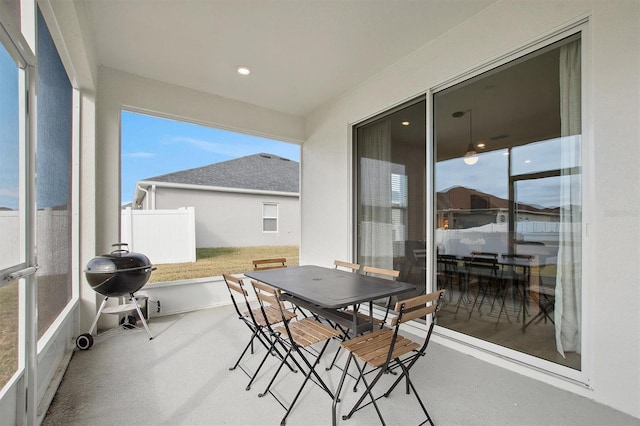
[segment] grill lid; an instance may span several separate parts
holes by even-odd
[[[140,289],[148,281],[151,271],[155,269],[146,256],[139,253],[129,252],[127,248],[123,248],[128,244],[118,243],[112,246],[122,247],[115,250],[108,254],[98,256],[89,261],[85,270],[85,274],[88,282],[94,290],[104,295],[115,296],[130,294]]]

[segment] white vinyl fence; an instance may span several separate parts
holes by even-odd
[[[121,211],[121,242],[129,244],[129,251],[141,253],[147,256],[152,264],[158,264],[192,262],[196,262],[195,225],[195,210],[192,206],[173,210],[135,210],[128,208]]]
[[[70,229],[70,214],[68,210],[43,209],[37,211],[36,221],[37,225],[37,240],[39,275],[54,275],[67,272],[69,268],[69,253],[60,249],[69,247]],[[21,236],[23,232],[19,211],[0,211],[0,268],[20,263],[22,259],[20,254],[24,245]]]

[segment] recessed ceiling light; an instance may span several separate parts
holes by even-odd
[[[410,124],[410,122],[408,121],[404,121],[400,123],[404,126],[409,126]]]
[[[476,144],[476,146],[477,148],[484,149],[486,145],[483,143],[480,143]]]
[[[240,66],[237,68],[237,72],[241,75],[245,76],[250,74],[250,69],[244,66]]]

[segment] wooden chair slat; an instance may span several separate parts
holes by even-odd
[[[390,344],[393,334],[392,330],[383,329],[354,338],[341,343],[341,346],[355,353],[363,353],[368,351],[371,347],[375,347],[381,344]]]
[[[347,269],[351,269],[350,270],[355,272],[360,270],[360,265],[356,263],[346,262],[348,261],[335,260],[333,265],[337,268],[340,267]]]
[[[260,259],[252,260],[253,265],[255,270],[267,270],[272,269],[287,268],[286,262],[287,262],[286,258],[269,258],[267,259]]]
[[[401,323],[404,323],[414,319],[426,317],[426,316],[431,314],[436,311],[437,305],[431,305],[429,306],[412,311],[404,313],[402,317]],[[398,323],[398,316],[392,319],[391,325],[394,326]]]
[[[398,313],[402,304],[406,305],[405,306],[405,310],[409,310],[415,308],[416,306],[423,305],[436,300],[440,297],[440,295],[445,293],[445,289],[442,289],[437,291],[423,295],[418,296],[408,299],[397,301],[394,310]]]
[[[395,278],[399,277],[400,272],[399,270],[395,270],[375,267],[369,266],[364,266],[362,270],[364,274],[368,274],[368,273],[372,274],[383,275]]]

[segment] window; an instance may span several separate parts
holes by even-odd
[[[21,231],[24,222],[23,199],[20,187],[22,172],[20,157],[20,126],[19,71],[17,65],[1,43],[0,44],[0,110],[0,156],[3,160],[3,164],[0,168],[0,230],[4,243],[0,245],[0,270],[17,269],[24,260],[24,249]],[[19,362],[19,326],[20,322],[19,301],[19,287],[17,281],[7,285],[3,279],[0,284],[0,329],[2,333],[0,339],[0,390],[17,370]]]
[[[262,212],[263,232],[278,232],[278,204],[274,203],[263,203]]]
[[[577,34],[492,70],[434,94],[434,125],[435,241],[437,257],[438,286],[448,289],[449,299],[438,318],[438,326],[577,370],[581,370],[581,231],[582,213],[581,190],[581,39]]]
[[[426,280],[424,258],[425,243],[426,203],[425,177],[426,173],[426,101],[422,98],[408,103],[354,127],[354,177],[356,200],[355,213],[356,231],[356,260],[358,264],[400,270],[399,280],[416,284],[418,293],[424,293]],[[416,257],[416,249],[423,255]]]

